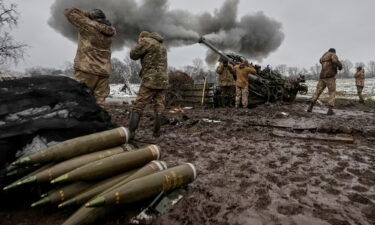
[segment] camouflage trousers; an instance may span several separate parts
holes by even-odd
[[[100,76],[88,73],[82,71],[76,70],[74,76],[74,78],[77,82],[86,84],[92,92],[96,100],[96,101],[99,105],[103,105],[110,92],[109,83],[109,77],[105,76]]]
[[[360,101],[363,102],[364,100],[363,95],[362,97],[362,92],[364,88],[365,87],[361,86],[357,85],[357,91]]]
[[[243,108],[247,108],[248,106],[248,101],[249,91],[248,86],[247,86],[243,88],[236,86],[236,90],[235,105],[236,107],[240,107],[239,106],[242,101],[242,104]]]
[[[155,113],[161,113],[163,112],[165,108],[165,104],[166,94],[167,90],[163,89],[151,89],[141,85],[141,86],[138,93],[136,101],[133,107],[133,111],[142,112],[145,108],[147,104],[153,104]]]
[[[229,97],[234,97],[234,91],[235,93],[234,87],[236,86],[220,86],[220,91],[222,96]]]
[[[335,103],[336,87],[336,78],[323,78],[325,79],[320,79],[317,85],[316,91],[315,92],[311,100],[311,103],[314,104],[318,99],[326,87],[328,88],[329,95],[328,104],[329,106],[334,107]]]

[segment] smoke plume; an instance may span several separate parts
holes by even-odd
[[[165,37],[168,47],[175,47],[197,43],[199,37],[204,35],[209,41],[223,51],[231,51],[256,60],[261,60],[277,49],[283,41],[284,37],[282,30],[282,24],[267,16],[262,12],[246,15],[238,19],[237,12],[239,0],[226,0],[223,5],[212,13],[207,12],[198,14],[194,14],[185,10],[170,10],[168,0],[144,0],[140,2],[132,0],[56,0],[51,9],[51,17],[48,22],[50,26],[63,35],[73,41],[77,41],[77,32],[71,24],[69,24],[63,14],[65,8],[69,8],[73,7],[88,10],[95,8],[100,8],[105,12],[108,18],[117,29],[118,35],[114,45],[114,49],[120,49],[126,46],[129,47],[134,45],[138,38],[138,34],[143,30],[156,31]],[[208,50],[207,62],[216,59]]]

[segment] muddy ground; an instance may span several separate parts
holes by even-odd
[[[152,118],[152,110],[145,112],[136,139],[141,143],[157,143],[161,146],[162,158],[171,165],[190,162],[196,165],[199,173],[196,181],[189,186],[186,196],[167,214],[156,216],[151,223],[156,225],[179,224],[226,224],[277,225],[281,224],[290,225],[316,225],[331,224],[335,225],[358,224],[368,225],[375,224],[375,104],[371,101],[364,106],[353,100],[338,100],[336,116],[326,116],[324,106],[317,106],[312,114],[305,112],[307,105],[303,102],[264,105],[251,109],[187,109],[182,113],[168,113],[169,122],[162,129],[163,135],[158,139],[151,138]],[[58,224],[64,221],[72,211],[66,210],[60,212],[53,208],[29,209],[23,203],[10,207],[0,206],[0,224]],[[272,134],[277,130],[307,134],[328,134],[330,138],[337,134],[354,137],[354,143],[310,140],[277,137]],[[106,106],[114,121],[120,125],[126,125],[129,109],[128,105],[112,104]],[[102,224],[128,224],[126,219],[119,217]]]

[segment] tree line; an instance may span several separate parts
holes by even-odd
[[[318,80],[319,78],[320,73],[321,69],[321,65],[317,63],[315,65],[310,67],[309,69],[297,67],[291,67],[284,64],[278,65],[274,67],[273,68],[273,69],[286,76],[296,76],[300,74],[305,76],[307,80]],[[338,72],[337,78],[351,78],[353,77],[357,67],[361,67],[365,69],[365,73],[367,78],[371,78],[375,77],[375,61],[370,61],[366,64],[362,62],[353,63],[348,59],[344,59],[346,60],[341,60],[343,66],[342,70]]]

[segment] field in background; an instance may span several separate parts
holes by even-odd
[[[140,85],[135,84],[131,84],[132,93],[126,92],[121,91],[123,84],[111,84],[110,87],[111,88],[110,97],[107,99],[109,102],[126,101],[130,103],[131,101],[135,100],[135,96],[133,93],[137,93]],[[350,99],[354,99],[358,98],[354,79],[337,79],[337,97]],[[366,99],[369,98],[375,100],[375,77],[370,79],[366,79],[365,83],[365,87],[363,91],[364,96]],[[308,80],[306,82],[309,91],[307,95],[298,95],[304,97],[311,97],[315,90],[318,81]],[[326,89],[322,96],[328,96],[328,90]]]
[[[336,81],[337,97],[344,98],[352,99],[353,98],[358,98],[357,94],[357,90],[355,84],[355,80],[354,78],[352,79],[337,79]],[[369,98],[375,100],[375,78],[370,78],[372,79],[366,79],[365,83],[365,87],[363,91],[363,94],[366,99]],[[308,89],[309,91],[307,95],[304,96],[312,96],[316,89],[316,84],[317,86],[318,81],[309,80],[305,83],[308,85]],[[325,96],[329,95],[328,94],[328,90],[326,89],[323,94]]]

